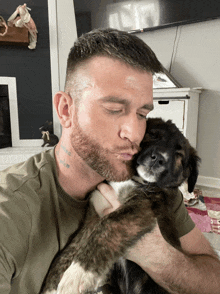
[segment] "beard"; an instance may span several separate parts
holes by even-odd
[[[114,181],[118,182],[121,181],[125,181],[131,178],[135,174],[132,161],[126,161],[120,160],[120,167],[118,170],[114,164],[108,158],[113,156],[118,152],[128,149],[127,147],[119,147],[113,148],[114,152],[104,148],[92,138],[83,132],[79,125],[78,120],[77,113],[75,113],[74,117],[74,125],[72,129],[71,138],[71,143],[72,147],[75,151],[86,163],[89,166],[101,176],[108,181]]]

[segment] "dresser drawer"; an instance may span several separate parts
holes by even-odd
[[[149,113],[148,117],[160,117],[165,120],[172,120],[177,126],[180,130],[184,130],[184,117],[185,105],[185,101],[183,100],[166,100],[162,99],[164,100],[154,100],[154,110]]]

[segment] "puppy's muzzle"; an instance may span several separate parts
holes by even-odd
[[[152,169],[154,170],[165,166],[168,160],[168,154],[165,152],[164,152],[161,150],[155,148],[150,151],[150,153],[148,150],[148,152],[141,155],[137,158],[137,165],[143,165],[147,167],[148,169]]]
[[[150,168],[154,167],[155,168],[163,166],[166,162],[166,160],[163,154],[164,153],[156,152],[158,151],[153,151],[149,159],[149,166]]]

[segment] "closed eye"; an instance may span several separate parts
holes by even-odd
[[[138,115],[140,118],[141,119],[147,119],[147,115],[139,113]]]
[[[182,158],[184,158],[185,154],[186,153],[182,150],[178,150],[177,152],[176,150],[176,156],[178,156]]]
[[[162,137],[162,133],[161,135],[159,131],[158,133],[158,130],[153,130],[149,132],[150,138],[153,139],[158,139]]]
[[[117,109],[107,109],[106,107],[106,111],[110,114],[114,114],[112,115],[117,114],[123,113],[121,112],[124,110],[120,109],[116,110]]]
[[[115,115],[123,113],[124,109],[113,109],[105,108],[108,113],[114,115]],[[136,115],[140,118],[138,119],[147,119],[147,115],[146,114],[139,113]]]
[[[181,145],[179,144],[178,144],[175,146],[176,150],[183,152],[183,150],[181,149],[183,149]]]

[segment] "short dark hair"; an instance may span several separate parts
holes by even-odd
[[[142,40],[135,35],[122,31],[114,29],[109,28],[107,29],[96,29],[89,32],[80,36],[71,49],[69,54],[67,64],[66,83],[71,76],[71,75],[78,65],[91,58],[95,56],[105,56],[109,57],[116,58],[128,64],[141,70],[147,71],[152,73],[152,74],[163,71],[163,68],[161,64],[158,60],[155,54],[147,44]]]

